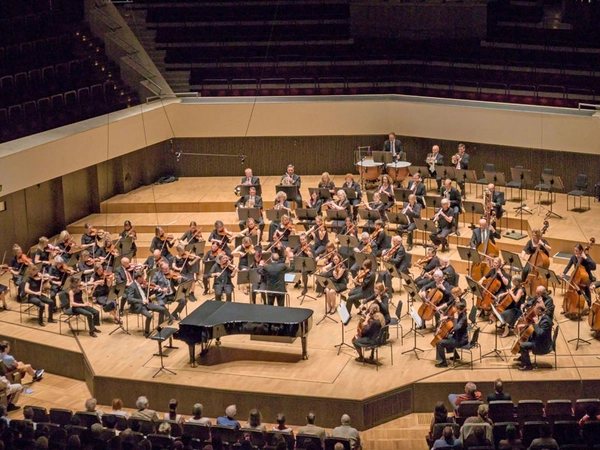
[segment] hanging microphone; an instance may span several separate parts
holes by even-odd
[[[177,152],[175,153],[176,157],[176,161],[178,162],[180,161],[181,153],[182,152]]]

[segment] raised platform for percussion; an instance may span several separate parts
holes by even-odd
[[[364,159],[356,164],[358,167],[359,173],[365,181],[372,181],[377,180],[381,172],[381,166],[383,166],[383,163],[375,162],[371,159]]]
[[[387,173],[393,181],[397,182],[401,182],[405,180],[409,175],[409,166],[411,166],[411,162],[401,161],[386,164]]]

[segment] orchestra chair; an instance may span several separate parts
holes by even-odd
[[[187,422],[183,424],[183,433],[189,435],[194,439],[196,439],[203,443],[210,440],[210,427],[208,426],[195,423],[187,423]]]
[[[18,293],[18,288],[13,278],[11,277],[8,282],[9,286],[9,292],[12,298],[16,300]],[[13,292],[14,290],[14,294]]]
[[[115,428],[120,431],[123,431],[128,428],[128,420],[125,416],[118,414],[103,414],[102,417],[102,424],[105,428],[107,426],[106,422],[109,417],[114,417],[116,421],[116,425]]]
[[[398,300],[398,304],[396,308],[394,313],[396,317],[392,317],[389,325],[395,325],[396,327],[396,332],[397,336],[396,339],[401,338],[401,345],[403,345],[403,336],[404,338],[403,328],[401,322],[403,304],[402,300]]]
[[[548,192],[548,197],[550,201],[553,201],[550,196],[552,187],[549,185],[545,184],[542,178],[540,176],[540,183],[535,186],[534,189],[541,192]],[[550,175],[554,174],[553,173],[553,169],[548,168],[544,168],[543,170],[543,174]],[[554,194],[554,199],[555,197],[555,192]],[[534,202],[535,204],[535,200],[534,198]]]
[[[552,429],[552,434],[554,438],[562,449],[566,445],[571,445],[578,444],[582,442],[580,434],[579,422],[572,420],[568,421],[557,421],[553,424]]]
[[[22,322],[22,318],[23,314],[27,314],[28,316],[32,316],[32,312],[30,311],[34,308],[37,308],[37,306],[33,304],[28,301],[28,296],[29,295],[25,294],[23,295],[24,299],[23,301],[19,303],[19,319],[21,324]],[[44,309],[46,306],[44,303],[43,305]]]
[[[553,399],[547,401],[545,408],[546,419],[551,423],[558,421],[563,421],[574,420],[574,416],[572,404],[571,400],[567,399]]]
[[[525,192],[525,199],[527,199],[527,192],[525,189],[525,185],[520,178],[512,178],[512,180],[511,181],[506,183],[506,188],[510,188],[510,199],[513,199],[513,189],[517,189],[519,190],[523,189]],[[519,165],[518,165],[513,168],[523,170],[525,166]]]
[[[574,419],[578,421],[587,413],[588,406],[591,404],[595,404],[597,408],[600,407],[600,399],[594,398],[587,398],[583,399],[577,399],[575,404],[574,411]]]
[[[524,448],[530,448],[531,442],[536,438],[540,438],[540,427],[548,423],[542,420],[540,421],[530,421],[523,423],[522,428],[522,444]]]
[[[489,183],[485,177],[486,172],[487,173],[491,173],[496,172],[494,164],[486,163],[484,167],[483,176],[483,178],[477,180],[476,183],[476,197],[478,197],[478,186],[482,185],[482,198],[486,187]]]
[[[522,426],[525,422],[540,421],[544,420],[544,406],[542,400],[519,400],[517,406],[517,419]]]
[[[341,443],[344,447],[344,450],[353,450],[351,444],[350,439],[346,438],[336,437],[326,437],[324,441],[324,446],[325,450],[334,450],[334,448],[337,443]]]
[[[594,446],[593,448],[596,449],[598,445],[598,436],[600,436],[600,421],[588,421],[584,423],[582,429],[582,436],[583,442],[591,448]]]
[[[491,401],[489,404],[489,417],[494,423],[499,422],[510,422],[514,421],[515,417],[515,406],[512,401],[508,400],[504,400],[500,401]]]
[[[100,419],[98,415],[94,412],[82,411],[77,411],[75,414],[79,417],[80,421],[80,425],[87,428],[91,428],[92,424],[100,423]]]
[[[587,190],[588,188],[588,182],[586,174],[578,174],[575,185],[575,189],[567,193],[567,210],[569,210],[569,197],[573,197],[573,211],[577,211],[581,212],[585,211],[582,207],[582,198],[586,196],[588,204],[587,210],[591,210],[590,201],[590,196]],[[579,204],[579,208],[576,208],[576,200],[578,197],[580,201]]]
[[[380,364],[379,361],[379,348],[386,346],[390,346],[391,361],[391,365],[393,365],[393,343],[389,339],[389,325],[386,325],[381,328],[375,344],[355,344],[363,349],[363,355],[369,350],[375,355],[374,362],[377,371]],[[365,364],[365,360],[363,357],[363,367]]]
[[[70,302],[69,295],[68,291],[60,291],[58,294],[58,298],[61,311],[58,318],[59,324],[59,334],[62,334],[62,324],[63,322],[68,324],[70,329],[73,334],[80,332],[79,325],[80,320],[84,325],[84,332],[87,328],[87,321],[84,317],[79,314],[74,313],[70,307]],[[73,329],[71,322],[72,319],[74,319],[77,326],[76,330]]]
[[[73,413],[70,409],[54,408],[50,408],[49,415],[50,423],[57,424],[64,427],[70,424]]]
[[[49,422],[49,419],[48,414],[46,408],[38,406],[37,406],[28,405],[23,408],[31,407],[33,411],[33,419],[32,419],[34,423],[45,423]]]
[[[284,439],[288,447],[288,450],[294,450],[295,446],[295,438],[290,432],[286,432],[274,430],[271,430],[266,433],[267,446],[275,448],[276,446],[280,435]]]
[[[323,444],[319,436],[307,434],[298,434],[296,437],[296,449],[298,450],[306,448],[309,442],[313,443],[317,449],[323,449]]]
[[[532,352],[534,355],[533,367],[537,368],[537,356],[541,356],[546,355],[553,353],[554,353],[555,364],[554,365],[554,370],[557,370],[557,357],[556,344],[559,330],[559,326],[557,325],[554,330],[552,338],[552,347],[550,351],[548,353],[540,354],[539,355],[534,352]]]
[[[481,346],[478,341],[480,332],[480,328],[476,327],[473,332],[472,336],[470,340],[466,345],[456,348],[460,355],[461,361],[463,357],[463,352],[468,352],[470,356],[470,365],[472,371],[474,366],[473,361],[473,354],[477,348],[480,354],[479,358],[479,362],[481,362],[482,356]],[[457,366],[458,361],[454,360],[453,363],[453,368]]]
[[[512,425],[517,429],[517,433],[519,433],[519,424],[516,422],[495,422],[492,431],[494,439],[492,441],[496,449],[499,447],[499,442],[504,439],[506,439],[506,429],[508,425]]]

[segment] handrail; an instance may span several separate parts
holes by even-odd
[[[148,103],[154,101],[161,100],[167,98],[200,98],[200,93],[198,92],[180,92],[178,93],[174,93],[170,94],[170,93],[160,95],[152,96],[146,98],[146,103]]]
[[[125,49],[128,55],[134,54],[135,53],[139,53],[139,50],[137,49],[128,42],[115,31],[112,31],[106,34],[110,36],[116,38],[128,47],[129,47],[130,50]]]
[[[600,105],[584,103],[578,103],[578,108],[580,111],[582,106],[587,107],[593,108],[595,109],[599,109],[600,107]]]
[[[115,31],[122,28],[122,26],[111,17],[103,11],[97,6],[91,11],[93,12],[97,12],[99,15],[100,19],[104,21],[108,26],[111,31]]]

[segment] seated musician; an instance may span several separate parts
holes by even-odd
[[[459,283],[459,276],[453,267],[450,263],[450,259],[447,257],[440,257],[440,263],[439,268],[443,273],[445,278],[451,286],[456,287]]]
[[[527,242],[521,253],[521,260],[529,260],[530,255],[533,255],[538,248],[542,252],[549,258],[550,256],[551,247],[547,240],[542,237],[543,235],[542,231],[538,228],[532,230],[532,235],[531,239]],[[523,267],[523,270],[521,276],[523,281],[526,281],[528,276],[531,271],[531,266],[528,261]]]
[[[212,242],[210,250],[206,252],[203,258],[203,262],[205,263],[209,261],[216,261],[216,258],[220,255],[225,255],[225,253],[219,246],[218,242],[214,241],[216,242]],[[210,288],[210,282],[211,274],[205,270],[203,274],[203,280],[204,290],[203,295],[208,295]]]
[[[572,267],[582,267],[587,274],[587,282],[583,285],[577,286],[578,290],[582,291],[589,308],[591,305],[591,295],[590,286],[592,282],[597,281],[592,272],[592,271],[596,269],[596,262],[587,254],[582,245],[578,243],[574,248],[574,253],[571,257],[561,276],[562,279],[569,280],[572,278],[567,275],[569,271]]]
[[[180,237],[179,241],[185,245],[194,244],[201,242],[205,242],[204,241],[201,230],[198,229],[196,221],[191,221],[189,224],[189,229]]]
[[[393,265],[399,273],[409,274],[410,262],[410,255],[406,253],[401,236],[394,236],[392,239],[392,245],[390,249],[383,250],[382,255],[383,261],[387,262]],[[386,270],[381,273],[381,278],[388,292],[392,292],[392,275]]]
[[[360,240],[357,246],[352,249],[353,253],[358,253],[373,254],[372,247],[372,242],[370,236],[367,232],[363,232],[360,237]],[[355,262],[350,269],[351,274],[355,277],[360,268],[359,264]]]
[[[365,361],[360,344],[367,345],[373,345],[377,343],[377,339],[380,333],[381,329],[384,325],[385,319],[379,310],[378,304],[372,304],[366,317],[362,319],[357,330],[357,334],[353,340],[353,344],[359,356],[355,359],[357,362],[361,362]],[[371,355],[371,360],[373,359]]]
[[[276,195],[273,208],[274,210],[278,210],[285,211],[285,213],[289,218],[292,213],[289,202],[287,200],[287,194],[283,191],[279,191]],[[268,238],[271,243],[273,240],[273,236],[275,232],[280,226],[280,221],[273,220],[269,227],[269,233]],[[308,209],[312,207],[307,205]]]
[[[521,310],[530,308],[536,305],[543,305],[545,309],[545,313],[553,320],[555,308],[555,304],[546,287],[541,285],[536,288],[535,296],[528,299]]]
[[[436,253],[435,248],[431,247],[427,247],[427,255],[415,263],[416,266],[421,267],[423,273],[415,279],[415,283],[420,289],[431,281],[433,273],[440,265],[440,261]]]
[[[505,211],[503,208],[506,202],[505,201],[504,193],[495,190],[495,186],[492,182],[486,187],[490,193],[491,197],[491,205],[492,209],[495,213],[496,218],[499,220],[501,219]]]
[[[158,268],[160,263],[164,260],[168,262],[168,260],[162,258],[161,251],[160,249],[155,249],[152,253],[146,260],[144,264],[148,271]]]
[[[448,199],[450,202],[450,207],[453,212],[453,219],[452,226],[457,235],[457,236],[461,236],[458,230],[458,222],[459,216],[462,211],[462,202],[461,195],[460,191],[456,188],[452,186],[452,182],[449,178],[444,181],[444,186],[442,187],[440,195],[442,199]]]
[[[365,314],[370,310],[371,305],[375,304],[378,306],[379,310],[384,317],[385,321],[384,325],[388,325],[391,321],[391,316],[389,312],[389,298],[388,291],[384,284],[380,282],[377,282],[374,288],[375,296],[370,300],[364,303],[359,306],[359,314]]]
[[[335,186],[328,172],[323,172],[321,179],[321,180],[318,185],[319,190],[320,189],[327,189],[332,197],[335,195]]]
[[[81,248],[84,249],[97,246],[96,237],[102,237],[99,230],[95,229],[90,223],[85,223],[84,227],[85,227],[86,231],[82,234],[81,239]],[[89,252],[93,255],[95,248]]]
[[[179,243],[176,248],[176,254],[171,265],[171,269],[177,274],[182,275],[178,279],[178,284],[191,280],[195,280],[198,273],[194,270],[198,270],[196,263],[200,260],[200,256],[195,255],[185,250],[185,246]],[[197,301],[195,294],[195,287],[196,283],[194,281],[189,290],[187,296],[191,302]]]
[[[255,250],[250,237],[246,236],[242,239],[241,244],[232,251],[232,256],[239,258],[238,265],[239,270],[248,270],[250,265],[249,260],[249,255],[254,255]]]
[[[357,198],[348,199],[352,206],[352,217],[355,222],[358,216],[358,207],[362,201],[362,194],[359,183],[356,182],[352,174],[348,173],[345,177],[345,181],[343,185],[342,184],[342,189],[351,189],[355,191],[355,197]]]
[[[151,280],[155,287],[150,291],[156,295],[157,303],[160,306],[167,308],[167,306],[175,300],[176,294],[176,289],[174,283],[174,278],[167,262],[160,262],[160,270],[155,272]],[[181,320],[179,315],[183,310],[187,304],[187,300],[184,296],[177,300],[178,304],[173,313],[169,313],[169,324],[172,324],[173,320]]]
[[[298,208],[301,208],[303,203],[302,198],[300,191],[301,185],[301,177],[295,173],[293,164],[288,164],[285,174],[281,177],[280,184],[290,186],[297,186],[297,195],[295,199],[293,199],[296,203]]]
[[[419,295],[425,302],[436,290],[442,293],[442,297],[435,306],[436,307],[435,316],[435,325],[438,325],[441,313],[447,309],[451,304],[453,300],[452,293],[452,286],[446,281],[443,273],[440,269],[436,269],[433,274],[433,279],[420,290]],[[423,324],[423,329],[425,328],[425,324]]]
[[[263,202],[262,197],[258,195],[255,187],[251,187],[249,190],[249,194],[242,197],[236,201],[235,206],[237,208],[258,208],[260,212],[258,221],[258,225],[261,231],[264,229],[265,225],[262,215],[263,209]],[[246,227],[246,220],[241,220],[239,223],[240,230],[244,230]]]
[[[319,197],[319,193],[316,191],[311,191],[310,194],[309,199],[305,201],[305,205],[307,209],[317,210],[317,214],[321,214],[321,211],[324,203],[322,198]]]
[[[386,215],[387,208],[385,204],[381,200],[380,194],[376,192],[373,195],[373,202],[369,203],[363,204],[367,210],[374,211],[378,212],[379,216],[379,219],[383,221],[384,223],[387,222],[387,213]],[[367,220],[363,226],[363,231],[369,230],[374,228],[374,222],[371,220]]]
[[[115,276],[115,281],[117,284],[125,282],[126,287],[130,285],[133,281],[134,268],[129,258],[127,257],[121,257],[121,265],[114,270]],[[119,315],[122,316],[123,314],[126,301],[126,297],[122,294],[119,309]],[[159,252],[158,254],[159,259],[161,258]],[[154,260],[153,255],[149,256]]]
[[[495,291],[490,291],[493,296],[496,296],[502,294],[508,290],[510,286],[510,275],[504,270],[501,258],[494,258],[492,261],[492,266],[488,272],[479,280],[479,284],[485,289],[488,289],[494,280],[498,280],[500,284],[499,288]],[[483,317],[487,312],[482,309],[479,317]],[[494,323],[491,319],[489,323]]]
[[[57,321],[53,319],[53,314],[56,308],[55,301],[47,297],[43,292],[43,288],[44,280],[36,265],[30,265],[24,276],[24,293],[27,297],[26,302],[33,304],[38,307],[39,311],[38,316],[38,322],[40,326],[44,327],[43,315],[45,306],[46,304],[48,308],[48,323],[57,323]]]
[[[94,259],[88,250],[83,250],[81,254],[79,261],[77,264],[77,270],[80,274],[83,282],[85,283],[89,282],[90,279],[94,272],[95,264]]]
[[[71,311],[75,314],[85,316],[88,322],[89,335],[95,338],[100,331],[97,327],[100,325],[99,312],[84,300],[83,295],[84,297],[83,291],[87,288],[83,282],[79,277],[72,277],[68,291]]]
[[[163,323],[165,315],[171,315],[165,306],[155,304],[149,301],[148,296],[150,288],[148,283],[144,280],[144,276],[143,272],[139,271],[134,273],[134,281],[125,289],[125,295],[130,306],[130,312],[134,314],[138,314],[142,315],[146,318],[144,335],[147,339],[150,335],[151,329],[151,323],[154,311],[159,312],[159,323]]]
[[[303,233],[300,235],[299,244],[297,247],[292,250],[290,247],[286,248],[286,253],[291,265],[294,260],[298,257],[305,258],[314,258],[311,247],[308,242],[307,235]],[[300,295],[305,295],[308,290],[307,285],[309,272],[305,269],[299,264],[293,264],[295,272],[301,272],[301,281],[303,288]],[[300,282],[297,282],[294,287],[298,289]]]
[[[430,234],[430,238],[436,248],[441,245],[441,251],[444,252],[449,250],[449,245],[447,239],[448,235],[453,232],[454,222],[454,212],[452,208],[450,208],[450,200],[444,197],[441,202],[441,207],[432,220],[437,223],[437,228]]]
[[[131,251],[126,253],[127,254],[131,253],[131,258],[135,258],[137,254],[137,245],[136,247],[137,234],[130,220],[124,220],[124,228],[119,235],[120,239],[131,238],[132,241],[131,246]]]
[[[414,219],[422,217],[421,216],[422,205],[417,202],[417,196],[414,194],[410,194],[407,202],[404,203],[401,213],[405,215],[409,223],[405,225],[398,225],[397,231],[400,233],[406,232],[408,236],[407,237],[408,251],[411,251],[413,247],[413,232],[416,228],[416,225]]]
[[[311,246],[312,252],[315,257],[317,257],[325,253],[327,245],[329,242],[329,235],[322,216],[317,216],[315,220],[315,225],[306,234],[314,237],[314,241]]]
[[[214,284],[213,286],[215,294],[215,301],[222,301],[222,296],[225,292],[227,302],[232,302],[232,295],[234,287],[233,283],[233,279],[239,270],[231,263],[229,257],[225,254],[217,256],[215,265],[211,268],[210,275],[214,280]]]
[[[472,237],[470,243],[470,248],[477,249],[482,243],[489,242],[496,244],[496,239],[501,238],[501,234],[495,230],[495,228],[491,225],[488,226],[487,221],[484,217],[479,220],[479,227],[473,230]]]
[[[76,271],[73,269],[68,267],[60,256],[55,256],[53,259],[53,263],[48,270],[48,274],[50,278],[50,298],[54,298],[62,289],[69,275],[71,275]]]
[[[351,215],[351,205],[347,198],[346,193],[344,190],[341,189],[337,191],[337,200],[331,200],[324,204],[329,209],[339,211],[346,211],[349,218]],[[344,227],[344,221],[340,220],[333,220],[331,225],[334,230],[338,230]]]
[[[99,248],[101,249],[100,256],[101,260],[100,260],[105,268],[112,270],[115,258],[119,256],[119,252],[109,234],[106,233],[104,241],[104,246]]]
[[[15,244],[12,249],[13,251],[13,256],[8,267],[10,273],[11,273],[13,281],[18,290],[17,301],[20,302],[23,294],[23,290],[26,272],[28,268],[32,263],[32,262],[24,253],[22,249],[19,245]]]
[[[372,241],[372,250],[373,254],[377,257],[381,257],[383,251],[386,247],[387,236],[384,228],[385,224],[382,220],[376,220],[374,223],[375,229],[370,237]]]
[[[457,313],[450,317],[443,317],[442,320],[447,319],[453,321],[453,326],[449,334],[444,338],[436,342],[436,355],[440,362],[434,365],[437,367],[447,367],[448,365],[446,357],[447,352],[453,352],[452,360],[459,360],[460,358],[456,349],[465,345],[468,343],[468,323],[466,309],[466,305],[461,302],[456,304]]]
[[[453,156],[452,161],[455,169],[464,170],[468,170],[470,161],[470,155],[466,153],[466,147],[464,143],[459,143],[457,147],[458,153]],[[457,181],[457,185],[458,185],[462,194],[462,198],[466,200],[466,194],[464,178]]]
[[[515,325],[517,321],[522,315],[522,311],[526,296],[521,277],[515,274],[512,278],[512,288],[498,297],[498,303],[501,304],[506,302],[510,302],[500,314],[501,317],[504,322],[504,330],[501,337],[507,337],[510,333],[514,331]]]
[[[260,181],[259,177],[253,176],[253,173],[251,168],[246,168],[245,171],[245,175],[241,180],[241,184],[244,185],[260,185]]]
[[[89,280],[93,287],[91,293],[92,300],[94,301],[102,307],[104,312],[108,313],[112,316],[115,323],[120,325],[121,321],[118,315],[116,300],[108,301],[110,290],[114,282],[114,274],[110,272],[106,272],[101,264],[96,263],[94,267],[94,271]]]
[[[324,291],[326,297],[327,309],[326,314],[334,314],[336,310],[336,294],[344,292],[347,288],[348,278],[348,271],[341,256],[336,253],[332,254],[331,262],[324,266],[322,273],[332,281],[332,287],[325,288]]]
[[[441,174],[437,174],[436,166],[444,166],[444,160],[443,156],[440,152],[440,149],[438,145],[434,145],[432,148],[432,152],[428,154],[425,161],[428,167],[428,171],[430,175],[430,177],[435,178],[437,184],[437,188],[438,194],[441,190],[442,182]]]
[[[295,234],[295,230],[290,219],[287,215],[281,216],[281,222],[279,226],[276,230],[273,235],[273,247],[281,251],[284,249],[289,247],[289,235]]]
[[[153,252],[156,250],[159,250],[161,256],[170,262],[172,261],[173,257],[170,250],[178,241],[171,235],[166,235],[162,227],[159,226],[155,228],[155,235],[152,240],[150,246],[150,251]]]
[[[208,239],[208,243],[217,242],[220,248],[225,251],[228,256],[231,256],[231,251],[228,245],[232,241],[233,237],[233,233],[227,230],[221,220],[217,220],[214,225],[215,228],[211,232]]]
[[[425,202],[424,197],[427,193],[427,187],[422,181],[421,175],[418,172],[413,175],[412,179],[409,183],[407,189],[411,191],[411,194],[415,196],[415,200],[421,207],[425,207]]]
[[[535,316],[533,319],[533,333],[528,342],[520,343],[520,357],[514,359],[521,363],[519,370],[525,371],[534,370],[530,358],[530,351],[537,355],[541,355],[549,353],[552,349],[552,319],[546,313],[545,307],[541,305],[535,305]]]
[[[358,307],[361,302],[365,302],[371,299],[375,295],[374,288],[376,276],[375,272],[372,268],[372,262],[369,258],[363,262],[362,269],[352,280],[355,286],[349,293],[346,305],[349,315],[351,314],[352,306]]]
[[[257,237],[257,245],[262,241],[263,229],[258,227],[258,226],[253,218],[249,218],[246,222],[246,228],[242,229],[238,235],[239,236],[246,236],[250,237],[255,236]]]
[[[387,201],[385,201],[385,205],[387,210],[391,209],[395,205],[395,201],[394,188],[390,177],[387,174],[382,176],[382,181],[379,187],[376,192],[381,195],[382,194],[387,195]]]
[[[42,267],[51,265],[54,258],[58,253],[58,248],[50,245],[47,237],[43,236],[39,238],[37,247],[32,256],[33,263],[36,264],[41,263]]]
[[[67,230],[63,230],[59,235],[57,245],[61,253],[61,257],[64,259],[65,263],[69,263],[70,258],[72,253],[79,249],[79,247],[71,237]]]

